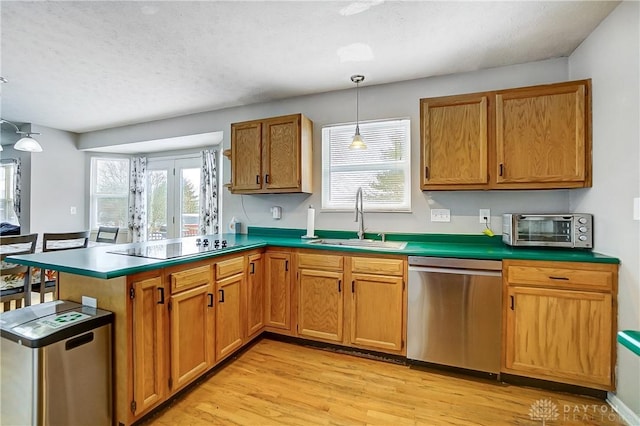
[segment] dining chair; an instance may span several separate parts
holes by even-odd
[[[24,234],[26,235],[8,236],[4,236],[0,237],[0,283],[3,287],[0,291],[0,302],[3,303],[3,311],[8,311],[11,307],[11,301],[15,300],[15,305],[16,309],[22,307],[22,300],[25,296],[25,289],[29,289],[30,271],[29,266],[20,265],[6,262],[5,257],[13,255],[30,254],[35,252],[38,234]]]
[[[115,244],[117,240],[119,229],[118,227],[108,227],[100,226],[97,233],[96,238],[96,242],[103,243],[108,243]]]
[[[43,233],[42,251],[46,252],[68,250],[84,248],[88,246],[90,231],[79,231],[81,232],[57,233]],[[57,271],[44,269],[40,271],[40,282],[32,284],[32,291],[40,294],[40,302],[43,303],[46,293],[54,293],[54,299],[58,298],[55,296],[58,279]]]

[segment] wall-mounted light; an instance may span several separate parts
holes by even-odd
[[[356,127],[355,134],[350,145],[349,144],[349,149],[368,149],[363,139],[360,134],[359,125],[359,84],[366,78],[362,75],[352,75],[350,80],[356,84]]]
[[[42,152],[43,150],[40,144],[30,136],[34,135],[38,135],[41,133],[33,132],[25,132],[21,131],[17,125],[11,122],[4,119],[0,118],[0,123],[6,123],[14,127],[17,134],[24,136],[14,144],[14,149],[22,151],[33,152]],[[0,148],[1,151],[1,145]]]

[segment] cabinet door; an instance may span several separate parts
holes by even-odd
[[[343,274],[339,272],[312,270],[301,269],[299,275],[298,335],[305,337],[317,338],[337,342],[343,342],[343,311],[344,307]]]
[[[207,284],[171,295],[171,308],[170,312],[171,330],[171,367],[172,391],[176,391],[206,371],[214,364],[213,340],[214,332],[214,318],[212,284]]]
[[[610,293],[603,293],[520,287],[508,287],[508,302],[506,319],[505,366],[511,372],[527,373],[528,376],[609,390],[613,389],[612,372],[612,335],[611,330],[612,308],[612,299]]]
[[[251,337],[260,332],[264,326],[264,290],[263,267],[262,254],[249,255],[249,268],[247,278],[247,336]]]
[[[301,182],[300,137],[300,115],[293,115],[264,121],[263,128],[263,150],[264,188],[270,190],[293,189],[300,189]]]
[[[134,416],[147,410],[163,400],[168,384],[165,372],[165,320],[164,287],[160,276],[131,283],[135,294],[132,305],[132,332],[133,354],[132,359],[133,365],[132,372],[133,380]]]
[[[219,361],[233,352],[243,344],[243,316],[242,289],[244,285],[244,274],[238,274],[216,282],[216,287],[218,300],[216,312],[216,336],[215,340],[216,352],[216,361]]]
[[[488,96],[484,94],[474,94],[421,100],[421,148],[422,152],[421,189],[446,189],[442,187],[463,185],[474,187],[482,187],[488,185],[488,135],[489,129]]]
[[[392,276],[373,275],[354,273],[352,277],[351,288],[352,295],[351,304],[351,344],[372,349],[399,352],[403,349],[403,298],[404,282],[402,277]]]
[[[271,252],[266,254],[265,273],[265,326],[286,330],[291,330],[291,290],[290,271],[291,257],[290,253]]]
[[[509,90],[500,92],[496,95],[496,122],[497,184],[529,183],[548,184],[555,188],[589,186],[587,166],[590,162],[590,131],[587,124],[588,104],[586,96],[586,84],[573,83],[542,86],[533,88]],[[545,186],[532,184],[520,187],[540,188]]]
[[[231,169],[232,175],[231,181],[232,185],[231,190],[258,190],[262,188],[262,124],[259,122],[249,122],[247,123],[232,124],[231,128],[232,136],[231,134],[232,165]]]

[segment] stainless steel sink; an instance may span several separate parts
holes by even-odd
[[[369,249],[400,250],[404,249],[408,242],[384,241],[364,239],[363,240],[357,239],[319,239],[310,241],[309,244],[333,246],[343,246],[357,248]]]

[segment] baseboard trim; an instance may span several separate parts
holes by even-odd
[[[616,412],[620,415],[621,419],[625,422],[630,426],[640,426],[640,416],[634,412],[620,399],[612,392],[607,392],[607,401]]]

